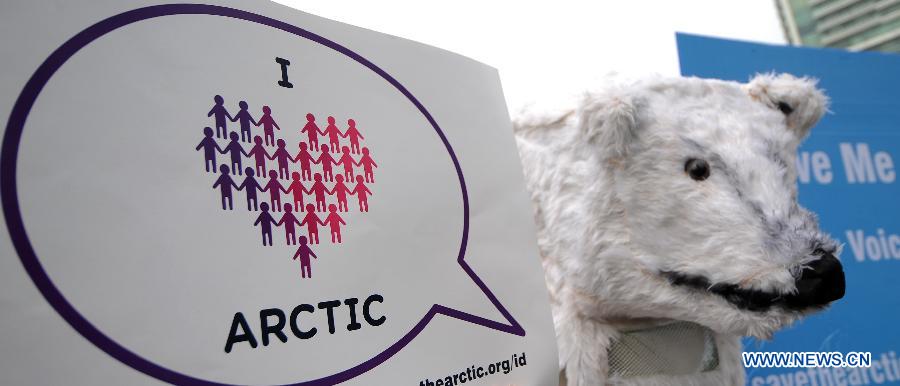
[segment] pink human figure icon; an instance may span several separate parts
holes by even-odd
[[[312,180],[311,169],[311,163],[316,163],[316,161],[312,155],[308,152],[307,147],[307,143],[303,142],[299,142],[298,146],[299,150],[297,154],[293,159],[294,162],[300,162],[301,168],[301,176],[304,181]]]
[[[265,139],[265,143],[267,146],[271,146],[275,144],[274,129],[282,130],[279,126],[275,121],[271,115],[271,110],[269,106],[262,106],[263,115],[259,119],[256,126],[262,126],[264,134]]]
[[[262,143],[262,138],[259,136],[254,136],[254,146],[249,150],[251,151],[244,153],[249,157],[253,157],[255,163],[256,171],[257,175],[264,177],[267,173],[266,164],[266,160],[270,158],[270,156],[263,146]]]
[[[292,180],[288,188],[283,190],[284,193],[292,193],[294,206],[297,210],[302,212],[304,209],[304,205],[303,201],[304,193],[312,193],[305,188],[300,180],[300,173],[296,172],[292,172]]]
[[[322,225],[330,225],[331,239],[332,243],[342,243],[341,236],[341,225],[346,225],[346,222],[342,218],[337,212],[337,206],[334,204],[330,204],[328,208],[329,209],[329,213]]]
[[[240,111],[234,115],[231,119],[232,121],[239,122],[240,126],[241,136],[241,141],[246,142],[251,142],[251,133],[250,129],[252,125],[256,126],[258,124],[253,118],[247,110],[249,105],[244,101],[239,102]]]
[[[337,164],[343,165],[344,171],[344,175],[348,181],[352,181],[354,178],[354,166],[356,161],[353,158],[350,153],[350,148],[346,146],[342,146],[342,155],[337,162]]]
[[[286,245],[292,245],[296,244],[296,238],[295,225],[300,225],[300,223],[295,216],[292,211],[292,204],[284,204],[284,213],[281,218],[276,225],[284,227],[286,240]]]
[[[269,212],[269,205],[264,202],[260,204],[261,212],[254,223],[254,226],[260,226],[262,235],[262,242],[265,247],[267,245],[272,246],[272,225],[277,225],[277,223]]]
[[[314,115],[310,113],[306,114],[307,122],[301,130],[301,134],[307,132],[310,149],[314,150],[318,149],[319,144],[318,137],[320,130],[316,124]]]
[[[344,137],[344,133],[342,133],[335,123],[335,118],[330,115],[327,119],[328,124],[324,130],[319,133],[322,135],[328,137],[331,151],[336,153],[339,151],[340,143],[340,138]]]
[[[315,162],[322,166],[322,173],[326,182],[333,182],[333,165],[336,165],[337,163],[331,155],[329,151],[329,146],[324,144],[321,147],[321,153],[319,157]]]
[[[293,159],[289,153],[285,148],[286,142],[282,139],[278,139],[277,144],[277,149],[273,152],[269,158],[273,160],[277,161],[278,173],[279,177],[283,179],[287,179],[289,175],[289,161]]]
[[[219,187],[221,192],[222,208],[224,210],[233,210],[233,203],[232,188],[239,188],[229,175],[230,171],[228,165],[220,165],[220,175],[212,187],[215,188]]]
[[[219,95],[215,95],[214,100],[215,104],[208,113],[208,117],[214,116],[216,131],[216,136],[220,138],[225,138],[227,134],[227,120],[232,120],[232,117],[224,106],[224,99]]]
[[[368,196],[374,194],[365,186],[363,176],[356,176],[357,183],[351,192],[351,194],[355,194],[357,196],[359,207],[360,212],[368,212]]]
[[[270,179],[263,188],[263,191],[268,191],[270,194],[270,200],[273,211],[280,212],[281,210],[281,192],[283,191],[283,187],[278,180],[278,174],[275,170],[270,170],[269,175]]]
[[[226,147],[220,151],[224,154],[229,154],[231,161],[231,167],[237,175],[241,175],[242,163],[243,158],[246,154],[238,141],[239,138],[237,132],[231,132],[229,135],[230,141]]]
[[[356,122],[352,119],[348,119],[348,128],[344,134],[344,137],[347,137],[349,139],[351,150],[354,154],[360,154],[359,139],[365,139],[363,135],[359,131],[356,127]]]
[[[302,226],[305,224],[307,227],[310,244],[319,244],[318,229],[318,225],[324,225],[320,219],[315,212],[315,206],[311,204],[306,204],[306,214],[303,219],[298,226]]]
[[[317,259],[317,256],[307,244],[307,238],[301,235],[298,240],[299,242],[299,246],[294,256],[293,255],[293,260],[300,259],[301,267],[301,278],[311,278],[311,261],[310,256]]]
[[[203,150],[204,154],[205,165],[206,171],[215,173],[217,165],[216,164],[216,156],[217,152],[222,152],[222,150],[212,137],[214,131],[209,127],[205,127],[203,131],[204,133],[204,137],[194,150],[198,151]]]
[[[347,195],[351,190],[344,183],[344,175],[336,175],[336,182],[332,190],[327,193],[330,195],[335,195],[337,198],[338,206],[338,210],[342,212],[348,212]]]
[[[326,194],[328,193],[328,189],[326,187],[322,182],[322,174],[316,173],[314,177],[315,181],[308,191],[313,194],[316,202],[316,209],[321,212],[324,212],[326,207]],[[306,206],[309,208],[311,204]]]
[[[363,147],[362,150],[363,155],[360,159],[356,164],[363,167],[365,179],[366,182],[370,183],[374,183],[374,179],[373,168],[377,168],[378,165],[376,164],[370,155],[368,147]]]

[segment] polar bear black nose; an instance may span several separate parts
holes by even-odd
[[[789,308],[800,309],[816,306],[821,306],[844,297],[845,291],[845,280],[842,266],[836,257],[830,253],[822,252],[822,257],[811,264],[803,270],[801,276],[796,282],[797,293],[786,297],[786,304]]]

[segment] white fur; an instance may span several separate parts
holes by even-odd
[[[588,92],[575,108],[544,114],[530,113],[516,121],[517,141],[534,205],[540,246],[560,350],[560,365],[571,386],[611,384],[670,385],[742,384],[740,335],[768,338],[774,331],[802,317],[802,313],[775,308],[763,312],[742,310],[713,294],[670,284],[659,272],[670,271],[706,276],[713,283],[733,283],[745,288],[788,294],[796,290],[794,283],[804,265],[810,261],[812,239],[836,248],[835,243],[819,232],[814,215],[797,206],[795,156],[797,146],[826,109],[827,100],[812,80],[784,75],[759,75],[748,84],[692,78],[659,78],[611,83],[599,91]],[[607,349],[621,328],[645,318],[696,322],[715,331],[721,363],[717,370],[692,376],[624,379],[608,379]],[[694,181],[684,171],[684,163],[689,158],[709,159],[713,169],[707,181]],[[778,102],[788,103],[794,111],[787,115],[778,110]]]

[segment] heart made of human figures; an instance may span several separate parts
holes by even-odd
[[[285,245],[298,247],[293,259],[300,260],[302,277],[309,277],[310,258],[317,258],[312,246],[321,242],[319,232],[327,229],[330,242],[337,245],[343,242],[343,232],[349,227],[345,217],[351,211],[368,212],[374,177],[374,169],[378,167],[369,150],[362,141],[366,139],[357,127],[355,120],[349,118],[344,129],[339,128],[334,117],[329,116],[324,128],[320,128],[313,113],[307,114],[305,123],[298,130],[302,138],[294,152],[288,150],[286,141],[278,135],[292,129],[282,128],[276,121],[269,106],[263,106],[258,119],[254,119],[246,102],[240,100],[238,112],[232,114],[225,108],[223,97],[215,95],[213,106],[206,116],[213,120],[213,127],[204,127],[202,139],[195,149],[203,154],[206,173],[218,174],[211,188],[219,191],[223,211],[233,211],[235,202],[240,193],[245,198],[247,210],[259,213],[250,227],[259,228],[262,246],[272,246],[277,228],[281,228]]]

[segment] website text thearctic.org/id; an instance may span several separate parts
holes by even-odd
[[[481,366],[474,365],[470,366],[464,370],[433,380],[427,378],[419,382],[419,386],[456,386],[471,381],[495,374],[507,374],[515,368],[527,365],[525,352],[518,354],[514,354],[508,359]]]

